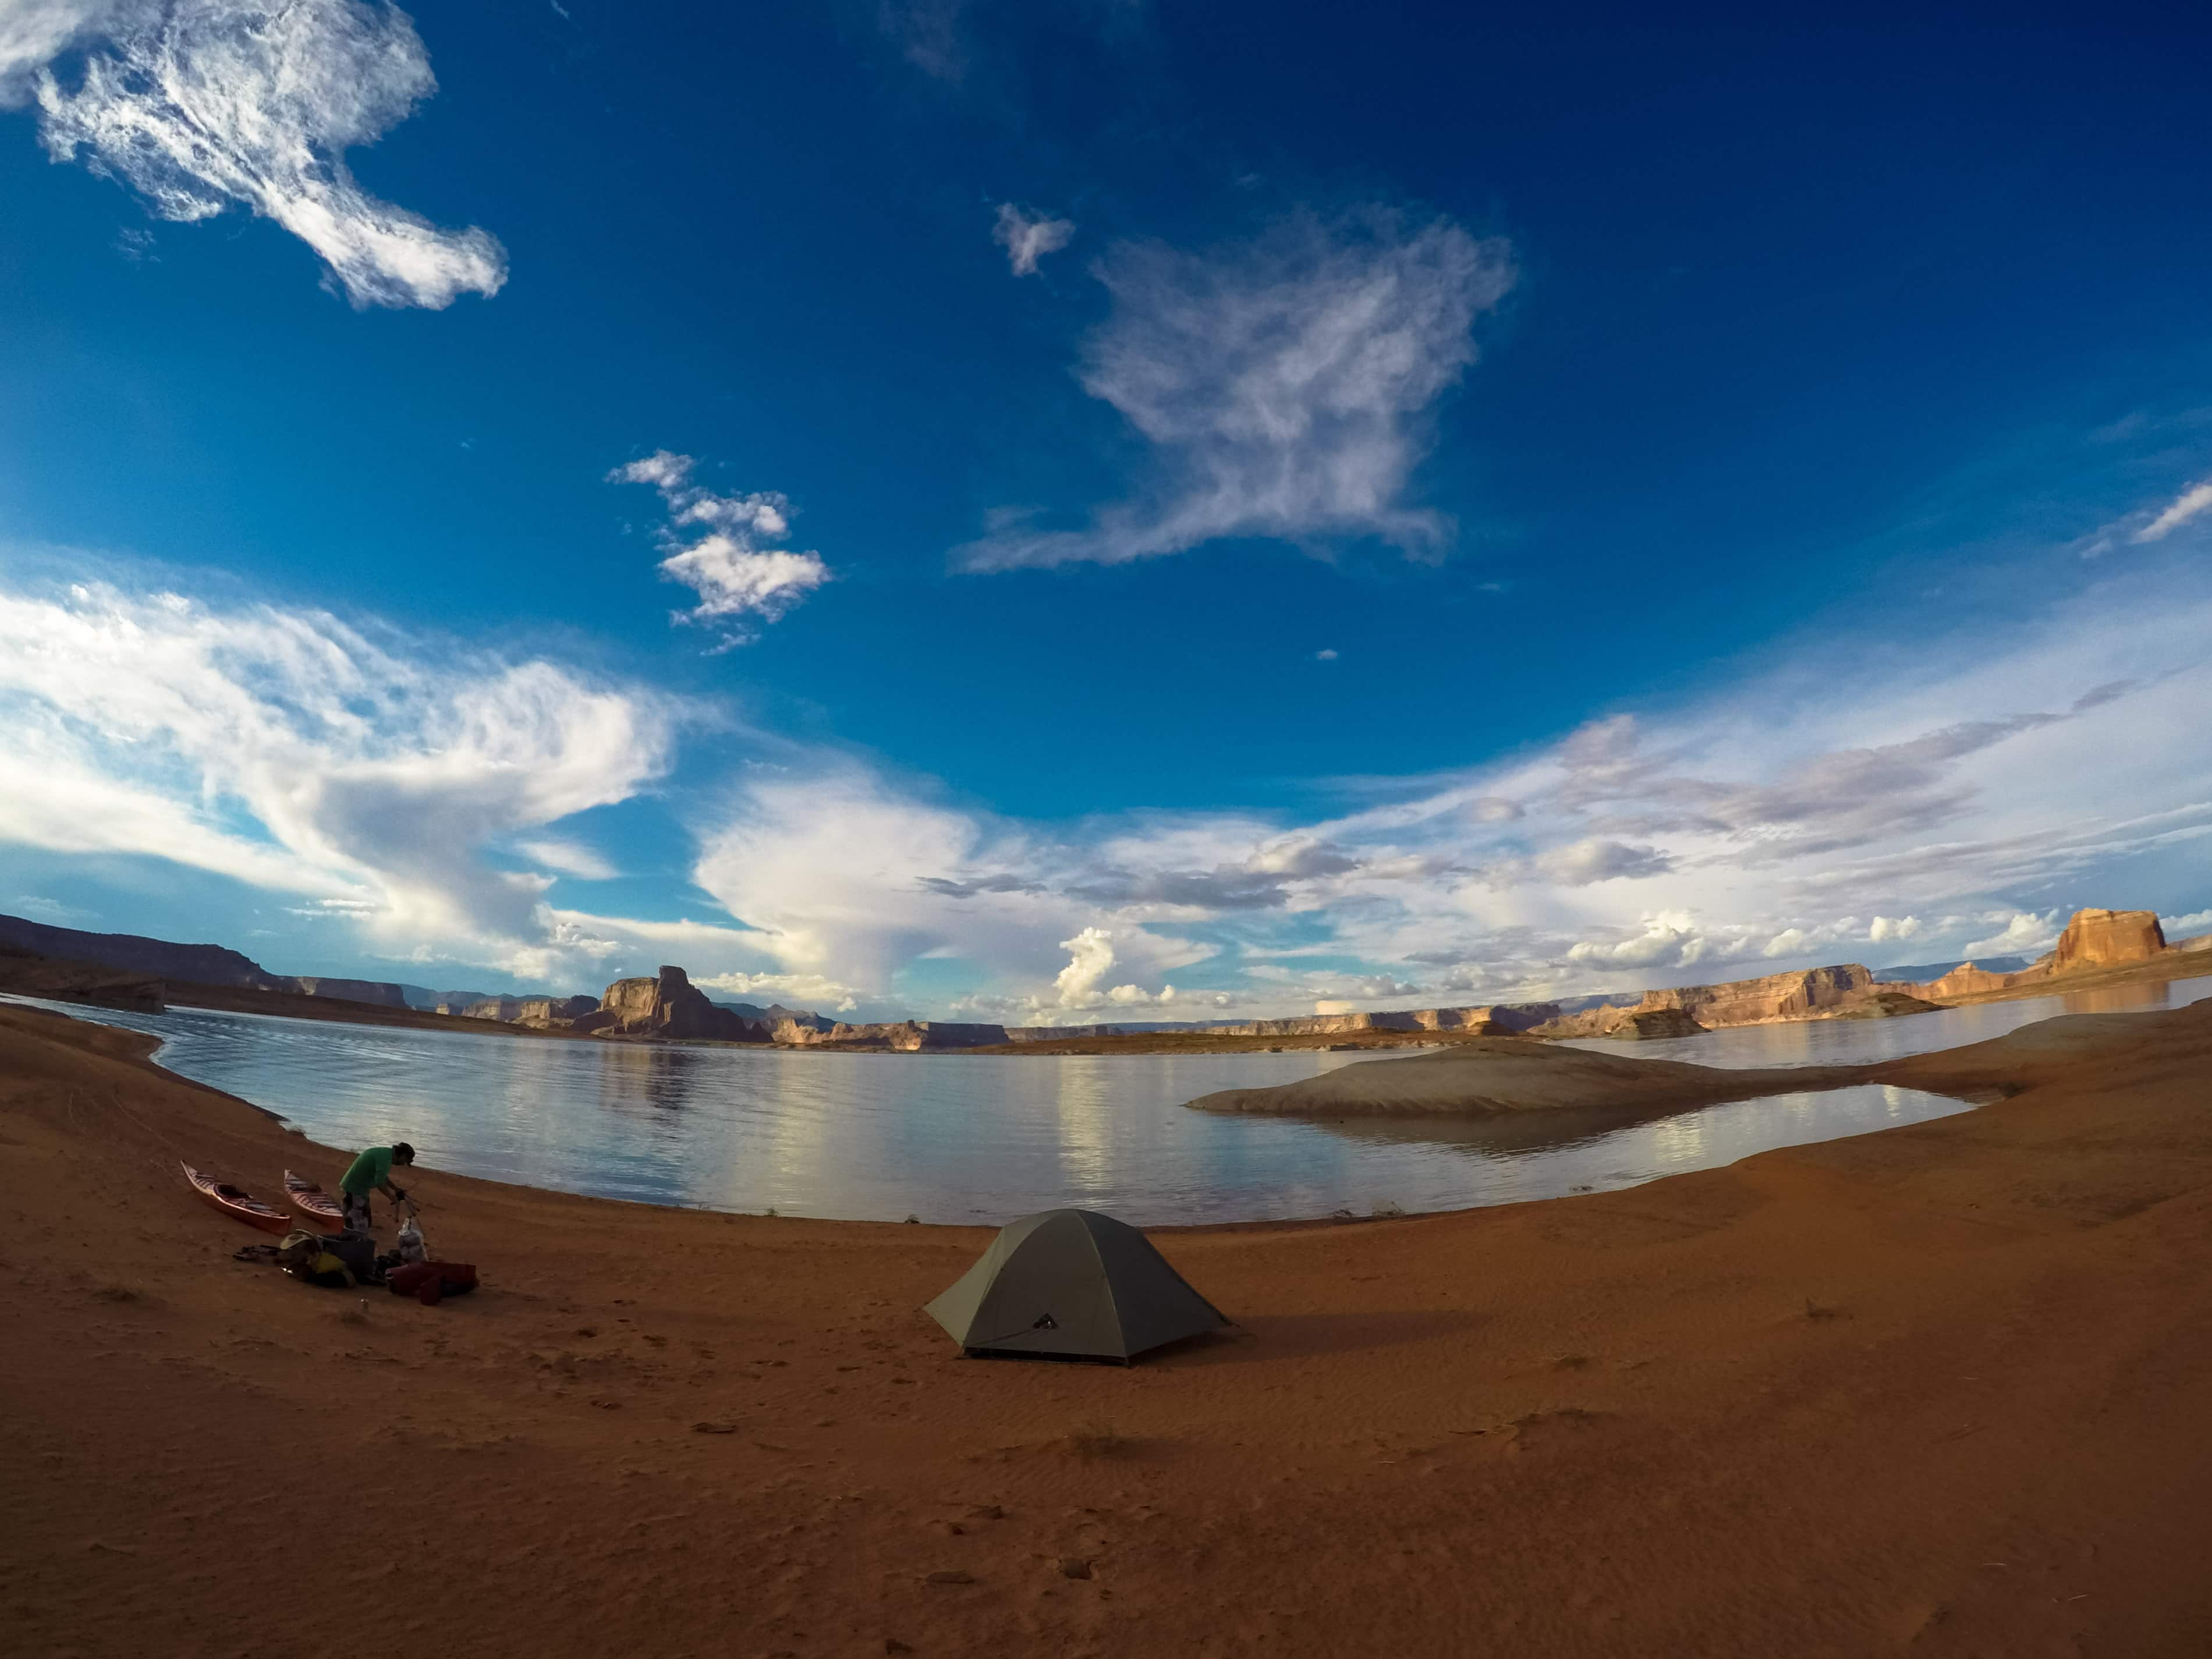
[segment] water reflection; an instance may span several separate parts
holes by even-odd
[[[1391,1202],[1413,1211],[1513,1201],[1729,1162],[1770,1147],[1843,1135],[1962,1110],[1960,1103],[1880,1087],[1782,1095],[1657,1118],[1633,1112],[1519,1115],[1477,1120],[1316,1122],[1190,1113],[1181,1103],[1213,1090],[1284,1084],[1370,1058],[1358,1054],[1052,1057],[840,1054],[521,1040],[179,1009],[161,1016],[67,1010],[161,1036],[163,1065],[276,1111],[319,1140],[341,1148],[410,1139],[427,1167],[615,1198],[825,1217],[995,1222],[1057,1203],[1097,1205],[1140,1224],[1310,1216]],[[1883,1021],[1757,1029],[1601,1049],[1736,1065],[1835,1062],[1973,1041],[2059,1008],[2051,999]]]
[[[2139,983],[2006,1002],[1981,1004],[1892,1018],[1856,1020],[1832,1019],[1717,1030],[1687,1037],[1627,1042],[1598,1039],[1577,1040],[1567,1045],[1636,1058],[1662,1058],[1725,1067],[1760,1067],[1863,1063],[1944,1049],[2001,1036],[2020,1026],[2063,1013],[2141,1012],[2178,1007],[2212,996],[2212,976],[2157,983]]]

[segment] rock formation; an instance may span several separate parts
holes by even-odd
[[[2094,908],[2077,911],[2069,922],[2050,958],[2050,972],[2058,974],[2147,959],[2163,952],[2167,946],[2156,913],[2149,911],[2117,911]]]
[[[565,1026],[580,1018],[595,1012],[600,1006],[598,1000],[585,994],[564,998],[519,998],[513,1018],[517,1023],[544,1026]]]
[[[1602,1006],[1554,1018],[1532,1029],[1528,1035],[1553,1040],[1601,1038],[1626,1041],[1652,1040],[1698,1035],[1708,1029],[1680,1006],[1646,1007],[1639,1005],[1633,1006]]]
[[[40,957],[99,966],[166,980],[273,990],[290,988],[287,983],[240,953],[219,945],[178,944],[143,936],[95,933],[49,925],[19,917],[0,915],[0,943]]]
[[[1967,962],[1933,981],[1896,988],[1936,1001],[2033,986],[2051,979],[2101,968],[2120,966],[2180,951],[2196,941],[2185,940],[2169,946],[2155,912],[2087,908],[2073,914],[2052,951],[2019,972],[1994,975]]]
[[[2023,974],[1994,973],[1984,969],[1967,961],[1937,979],[1912,988],[1912,994],[1938,1002],[1980,993],[2003,989],[2023,977]]]
[[[278,981],[279,988],[289,988],[304,995],[344,1000],[384,1006],[404,1007],[410,1006],[403,988],[396,983],[315,976],[287,978]]]
[[[1707,1028],[1800,1020],[1847,1006],[1870,992],[1874,981],[1868,969],[1859,964],[1841,964],[1734,981],[1649,991],[1637,1007],[1640,1010],[1678,1008]]]
[[[886,1049],[899,1052],[939,1051],[996,1045],[1010,1041],[1008,1030],[998,1024],[914,1021],[854,1024],[837,1022],[825,1030],[794,1019],[780,1019],[772,1030],[772,1039],[780,1045],[816,1048],[843,1047]]]
[[[613,1035],[765,1043],[770,1037],[766,1028],[714,1004],[690,984],[682,967],[663,964],[656,976],[623,979],[609,985],[596,1012],[575,1020],[572,1028]]]
[[[1011,1027],[1000,1041],[1017,1042],[1080,1039],[1159,1030],[1198,1035],[1257,1037],[1351,1034],[1367,1031],[1462,1031],[1474,1034],[1505,1035],[1526,1031],[1559,1017],[1560,1011],[1556,1004],[1538,1003],[1401,1011],[1361,1012],[1228,1023],[1177,1024],[1158,1027],[1124,1027],[1108,1024],[1084,1027]]]
[[[27,997],[86,1003],[103,1006],[157,1013],[165,1012],[165,987],[161,980],[96,963],[50,958],[13,947],[0,945],[0,991]]]
[[[1832,1018],[1844,1019],[1884,1018],[1930,1012],[1941,1012],[1941,1005],[1897,989],[1877,986],[1864,1000],[1856,1002],[1835,1013]]]

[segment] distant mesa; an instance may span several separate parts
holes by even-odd
[[[612,1038],[724,1042],[818,1049],[927,1052],[1166,1034],[1258,1039],[1431,1032],[1462,1036],[1654,1041],[1735,1026],[1834,1018],[1883,1018],[1925,1012],[1962,999],[2033,992],[2047,981],[2203,951],[2205,968],[2175,963],[2177,973],[2212,971],[2212,933],[2168,942],[2154,911],[2079,910],[2048,954],[2031,963],[2014,957],[1952,965],[1872,971],[1851,963],[1744,980],[1528,1003],[1339,1013],[1219,1024],[1142,1023],[1082,1026],[1024,1026],[915,1020],[849,1024],[785,1006],[714,1001],[694,986],[680,965],[612,982],[599,997],[431,990],[416,985],[337,977],[274,975],[242,954],[222,946],[75,930],[0,915],[0,991],[155,1011],[173,1001],[283,1013],[285,996],[309,997],[362,1010],[325,1016],[392,1024],[433,1013],[532,1030]]]
[[[306,995],[335,998],[384,1006],[404,1007],[410,1006],[403,987],[396,983],[317,976],[294,978],[288,981],[277,981],[276,988],[289,988]]]
[[[1968,962],[1924,984],[1898,988],[1936,1002],[2016,989],[2066,975],[2152,960],[2170,950],[2155,912],[2089,908],[2075,913],[2051,951],[2019,971],[1994,972]],[[2198,943],[2194,939],[2182,941],[2179,949]]]
[[[1038,1042],[1139,1033],[1152,1030],[1168,1029],[1209,1036],[1264,1037],[1349,1034],[1369,1031],[1455,1031],[1479,1035],[1509,1035],[1529,1030],[1560,1016],[1560,1006],[1553,1002],[1401,1011],[1339,1013],[1232,1023],[1176,1025],[1171,1027],[1106,1025],[1066,1027],[1010,1027],[991,1042]]]
[[[1563,1017],[1535,1028],[1531,1035],[1553,1038],[1600,1037],[1633,1040],[1686,1036],[1717,1028],[1792,1022],[1852,1014],[1866,1017],[1879,1007],[1874,978],[1863,965],[1843,964],[1732,981],[1651,990],[1631,1007],[1603,1006]]]
[[[998,1024],[914,1021],[854,1024],[836,1022],[824,1030],[788,1019],[779,1022],[773,1030],[774,1042],[790,1046],[867,1048],[898,1052],[936,1051],[997,1045],[1010,1040],[1006,1028]]]
[[[0,990],[15,994],[154,1013],[166,1012],[165,985],[160,979],[93,963],[46,957],[20,947],[0,944]]]

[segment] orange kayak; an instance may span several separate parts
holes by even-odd
[[[294,1224],[287,1214],[258,1200],[241,1188],[199,1172],[188,1164],[179,1164],[189,1182],[208,1203],[231,1218],[266,1231],[283,1233],[291,1231]]]
[[[287,1169],[284,1175],[284,1187],[288,1202],[301,1217],[327,1230],[338,1231],[343,1227],[343,1213],[340,1204],[317,1184]]]

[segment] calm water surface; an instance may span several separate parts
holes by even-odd
[[[1966,1110],[1958,1101],[1882,1086],[1786,1094],[1631,1122],[1619,1115],[1334,1125],[1190,1113],[1180,1103],[1212,1090],[1288,1082],[1365,1058],[1331,1054],[1063,1057],[836,1054],[508,1039],[181,1009],[157,1017],[70,1006],[65,1011],[162,1036],[162,1065],[275,1111],[318,1140],[342,1147],[411,1139],[426,1167],[592,1194],[710,1208],[851,1218],[993,1223],[1060,1203],[1103,1208],[1139,1224],[1310,1217],[1393,1204],[1411,1211],[1471,1206],[1623,1186],[1785,1146],[1848,1135]],[[1978,1040],[2061,1009],[2053,998],[1899,1019],[1744,1030],[1662,1042],[1591,1045],[1611,1052],[1743,1066],[1869,1060]],[[225,1172],[274,1188],[276,1170]]]
[[[1659,1058],[1741,1068],[1864,1063],[1957,1047],[1998,1037],[2022,1025],[2062,1014],[2151,1012],[2187,1005],[2212,996],[2212,976],[2158,983],[2131,984],[2059,995],[1959,1007],[1936,1013],[1869,1020],[1830,1020],[1727,1029],[1688,1037],[1629,1042],[1579,1039],[1568,1046],[1646,1058]]]

